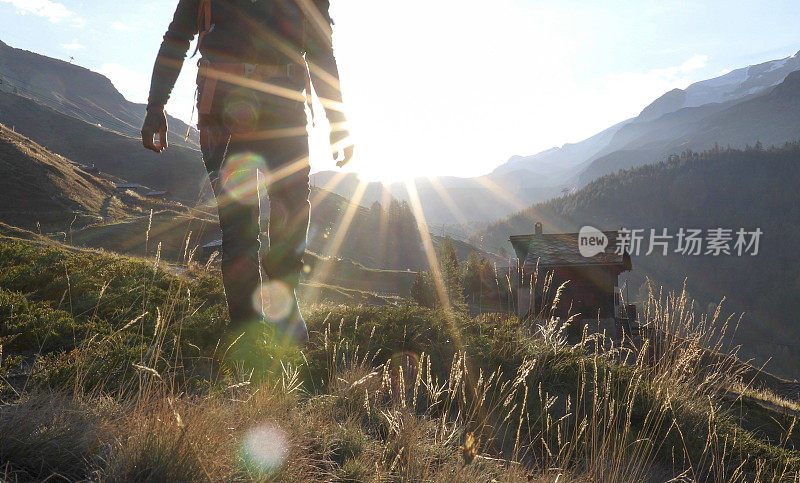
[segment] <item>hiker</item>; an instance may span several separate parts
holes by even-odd
[[[175,84],[192,39],[198,34],[199,65],[197,104],[202,155],[216,199],[222,236],[222,275],[231,322],[229,333],[252,335],[264,332],[263,322],[273,323],[278,334],[299,345],[308,341],[307,327],[298,307],[296,292],[303,264],[310,213],[308,147],[306,105],[310,106],[312,82],[333,128],[329,140],[340,167],[353,157],[353,145],[341,146],[350,136],[342,127],[346,117],[342,112],[338,70],[332,47],[329,0],[180,0],[156,59],[142,133],[144,147],[160,154],[167,146],[167,123],[164,107]],[[269,247],[263,260],[260,255],[260,232],[259,186],[267,188],[270,206]],[[270,310],[264,315],[262,308],[262,290],[270,294]],[[268,278],[262,286],[262,272]]]

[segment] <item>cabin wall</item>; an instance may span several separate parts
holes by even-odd
[[[565,319],[580,312],[580,318],[614,318],[614,294],[620,271],[618,267],[608,266],[578,266],[576,267],[557,267],[547,270],[540,269],[535,281],[533,291],[531,291],[531,276],[522,273],[517,298],[518,314],[522,317],[541,312],[543,303],[547,305],[545,313],[549,313],[552,302],[559,287],[567,281],[553,315]],[[542,298],[545,280],[550,272],[554,274],[546,298]]]

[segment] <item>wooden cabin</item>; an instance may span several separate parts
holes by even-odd
[[[610,336],[615,336],[625,327],[630,334],[630,320],[635,317],[635,306],[624,305],[619,290],[619,275],[633,268],[629,253],[616,254],[618,233],[614,231],[602,232],[608,240],[604,250],[590,257],[583,256],[579,248],[579,233],[565,233],[543,234],[541,223],[536,223],[534,234],[510,236],[510,241],[516,252],[518,277],[517,292],[517,311],[521,319],[535,316],[542,312],[542,305],[546,305],[545,314],[549,315],[555,292],[563,283],[568,282],[552,315],[565,320],[577,313],[576,322],[569,332],[581,331],[583,325],[589,324],[593,326],[590,332],[606,330]],[[544,280],[551,272],[553,277],[548,293],[543,297]]]

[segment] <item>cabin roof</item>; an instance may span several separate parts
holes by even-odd
[[[219,239],[208,243],[202,246],[203,247],[201,248],[208,249],[218,248],[222,246],[222,241],[223,240]]]
[[[585,257],[580,253],[577,233],[537,234],[511,236],[510,240],[515,250],[519,261],[525,271],[534,270],[537,265],[541,268],[549,268],[571,266],[617,266],[623,271],[631,269],[630,257],[627,253],[623,255],[616,253],[618,233],[617,231],[603,231],[608,240],[608,244],[604,251],[591,257]]]

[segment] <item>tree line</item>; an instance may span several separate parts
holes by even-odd
[[[417,272],[411,288],[411,298],[419,305],[430,308],[445,308],[448,304],[453,310],[479,312],[493,312],[506,309],[510,303],[512,274],[506,270],[498,269],[492,262],[472,251],[464,262],[459,261],[453,240],[448,237],[437,248],[437,257],[444,293],[447,299],[443,301],[433,273],[430,269]]]

